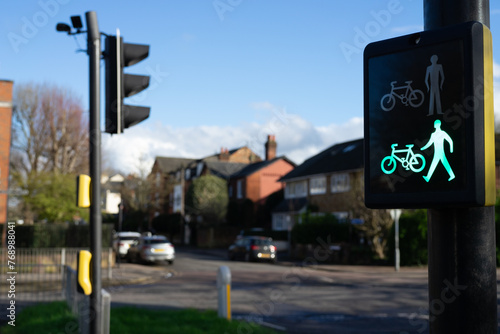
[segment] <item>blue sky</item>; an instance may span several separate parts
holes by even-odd
[[[81,98],[84,106],[88,107],[88,57],[77,49],[86,47],[85,33],[75,38],[54,31],[58,22],[70,23],[70,15],[81,15],[83,20],[86,11],[96,11],[101,32],[113,35],[118,27],[125,42],[150,44],[150,56],[141,63],[126,69],[126,73],[151,74],[151,87],[126,103],[151,106],[150,118],[120,135],[111,136],[103,133],[103,152],[105,164],[126,172],[136,169],[141,154],[150,164],[156,156],[202,157],[219,151],[221,147],[233,148],[246,145],[262,156],[266,134],[275,134],[278,142],[278,154],[284,154],[298,163],[333,144],[362,137],[363,98],[362,79],[362,50],[367,43],[419,31],[423,28],[423,1],[411,0],[357,0],[349,1],[313,0],[266,0],[126,1],[26,0],[4,2],[0,14],[2,55],[0,59],[0,78],[22,83],[31,81],[52,83],[70,88]],[[495,35],[500,35],[500,5],[491,1],[491,29],[493,34],[495,63],[500,63]],[[102,79],[104,79],[104,65],[102,61]]]

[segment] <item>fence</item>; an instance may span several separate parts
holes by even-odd
[[[8,261],[8,254],[6,249],[0,248],[0,293],[0,314],[3,320],[7,318],[1,313],[6,311],[6,307],[12,299],[10,291],[11,287],[8,280],[12,275],[7,273],[15,271],[15,294],[16,310],[20,310],[23,306],[35,303],[65,300],[72,311],[79,319],[80,333],[84,334],[88,333],[89,321],[89,297],[76,293],[76,274],[77,254],[80,248],[15,248],[15,259]],[[103,276],[112,279],[113,252],[111,248],[103,249],[102,258]],[[102,333],[109,333],[109,314],[110,296],[104,289],[102,295],[103,329]]]
[[[76,248],[16,248],[14,264],[16,274],[15,281],[15,285],[16,289],[15,296],[16,301],[37,302],[42,302],[59,300],[63,300],[63,292],[64,268],[66,265],[72,268],[76,268],[77,258],[77,252],[82,249]],[[112,248],[108,248],[103,250],[102,256],[103,276],[111,280],[113,260]],[[8,277],[7,273],[13,271],[8,268],[7,250],[3,248],[0,251],[0,281],[5,283]],[[0,304],[9,303],[8,294],[9,288],[8,284],[0,284]]]

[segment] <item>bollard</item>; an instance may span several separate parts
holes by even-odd
[[[217,277],[218,302],[218,316],[226,319],[231,320],[231,273],[229,267],[225,266],[220,266],[218,270]]]

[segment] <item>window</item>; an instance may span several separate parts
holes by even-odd
[[[233,189],[232,185],[229,185],[228,192],[228,197],[231,198],[233,197]]]
[[[324,176],[320,177],[310,178],[310,193],[311,195],[324,194],[326,193],[326,178],[327,177]]]
[[[156,187],[160,187],[161,185],[161,174],[162,173],[158,172],[156,174]]]
[[[285,191],[285,198],[291,198],[306,197],[307,195],[307,182],[305,179],[304,181],[294,182],[290,182],[286,184]]]
[[[199,176],[200,176],[203,169],[203,165],[204,166],[202,162],[199,162],[197,165],[197,170],[196,175]]]
[[[243,198],[243,180],[238,180],[237,183],[237,198],[239,199]]]
[[[346,173],[342,173],[344,174],[335,174],[331,176],[331,191],[332,193],[336,193],[345,192],[350,190],[350,179],[348,174]]]
[[[191,169],[186,169],[185,172],[185,179],[188,180],[191,178]]]
[[[289,230],[291,226],[290,227],[290,222],[291,220],[290,215],[286,214],[278,213],[280,214],[274,214],[273,217],[273,230],[282,231]]]

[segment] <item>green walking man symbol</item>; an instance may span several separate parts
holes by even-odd
[[[448,181],[454,180],[455,176],[446,157],[444,147],[444,142],[447,141],[450,146],[450,153],[453,153],[453,141],[447,133],[441,129],[441,120],[435,120],[434,125],[435,131],[432,133],[428,143],[420,150],[424,150],[428,148],[432,145],[434,145],[434,156],[431,165],[427,174],[423,177],[428,183],[431,178],[439,162],[441,162],[445,168],[449,175]]]

